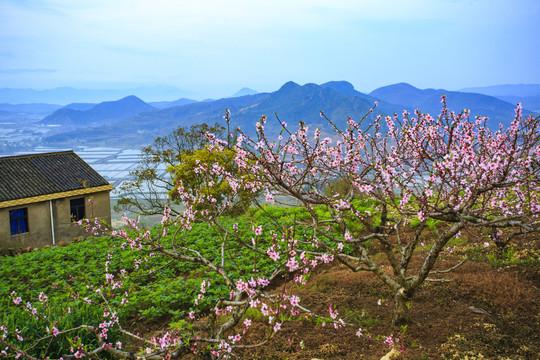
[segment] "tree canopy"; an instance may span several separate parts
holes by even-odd
[[[161,214],[166,203],[166,199],[175,185],[169,170],[181,165],[185,160],[192,157],[195,151],[202,149],[210,143],[206,134],[213,134],[218,137],[222,137],[225,131],[224,127],[216,123],[212,126],[205,124],[193,125],[188,128],[180,126],[169,135],[155,139],[153,144],[142,148],[141,161],[135,170],[129,174],[134,178],[122,184],[118,190],[120,197],[115,208],[116,212],[128,211],[145,215],[156,214]],[[178,210],[172,209],[174,213],[178,214]],[[184,167],[185,170],[190,170]]]

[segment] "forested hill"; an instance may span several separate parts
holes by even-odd
[[[153,110],[156,109],[135,96],[129,96],[117,101],[111,101],[103,102],[89,108],[85,109],[83,104],[69,106],[59,109],[52,114],[43,119],[42,123],[48,125],[60,125],[64,127],[100,126],[128,118],[141,112]],[[80,110],[82,108],[85,110]]]

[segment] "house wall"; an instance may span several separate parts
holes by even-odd
[[[39,202],[30,204],[0,209],[0,248],[22,249],[29,247],[42,247],[51,243],[50,211],[48,202]],[[20,209],[26,207],[28,210],[28,226],[29,232],[13,235],[11,235],[10,224],[10,210]]]
[[[71,242],[75,238],[81,236],[85,237],[91,235],[86,232],[84,227],[71,222],[70,200],[83,197],[83,196],[74,196],[53,201],[53,215],[55,219],[55,237],[56,243],[61,241],[65,243]],[[102,192],[90,194],[84,196],[85,201],[85,210],[86,218],[91,219],[97,218],[104,221],[109,224],[111,223],[110,202],[109,192],[108,191]],[[94,201],[94,206],[88,202],[91,197]]]
[[[0,249],[23,249],[29,247],[42,247],[53,244],[53,240],[51,226],[50,201],[44,201],[35,203],[13,207],[0,209]],[[85,237],[91,235],[85,231],[84,227],[71,222],[70,199],[85,197],[85,210],[86,218],[92,218],[96,217],[110,224],[111,223],[110,200],[109,191],[105,191],[95,193],[52,200],[53,216],[55,225],[54,230],[55,243],[58,244],[59,242],[68,243],[81,236]],[[24,208],[28,207],[28,224],[29,230],[27,233],[12,235],[11,236],[9,210]],[[94,200],[94,205],[90,204],[88,200],[92,197]]]

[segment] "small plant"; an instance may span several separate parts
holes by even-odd
[[[488,253],[487,258],[492,267],[498,268],[510,266],[529,267],[529,266],[540,265],[540,251],[536,249],[519,249],[510,245],[505,247],[501,252],[497,248],[494,253]]]
[[[380,324],[380,320],[376,318],[372,317],[366,309],[359,309],[361,310],[346,308],[340,308],[340,314],[342,314],[342,318],[348,323],[353,323],[359,326],[364,328]]]

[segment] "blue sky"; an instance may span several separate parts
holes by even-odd
[[[348,80],[360,91],[369,92],[378,87],[399,82],[407,82],[419,88],[441,88],[456,90],[464,87],[540,82],[540,1],[536,0],[294,0],[150,0],[0,0],[0,87],[45,89],[61,86],[84,88],[121,88],[151,85],[176,86],[196,98],[228,96],[245,86],[260,91],[273,91],[289,80],[302,84],[310,82],[319,83],[334,80]]]

